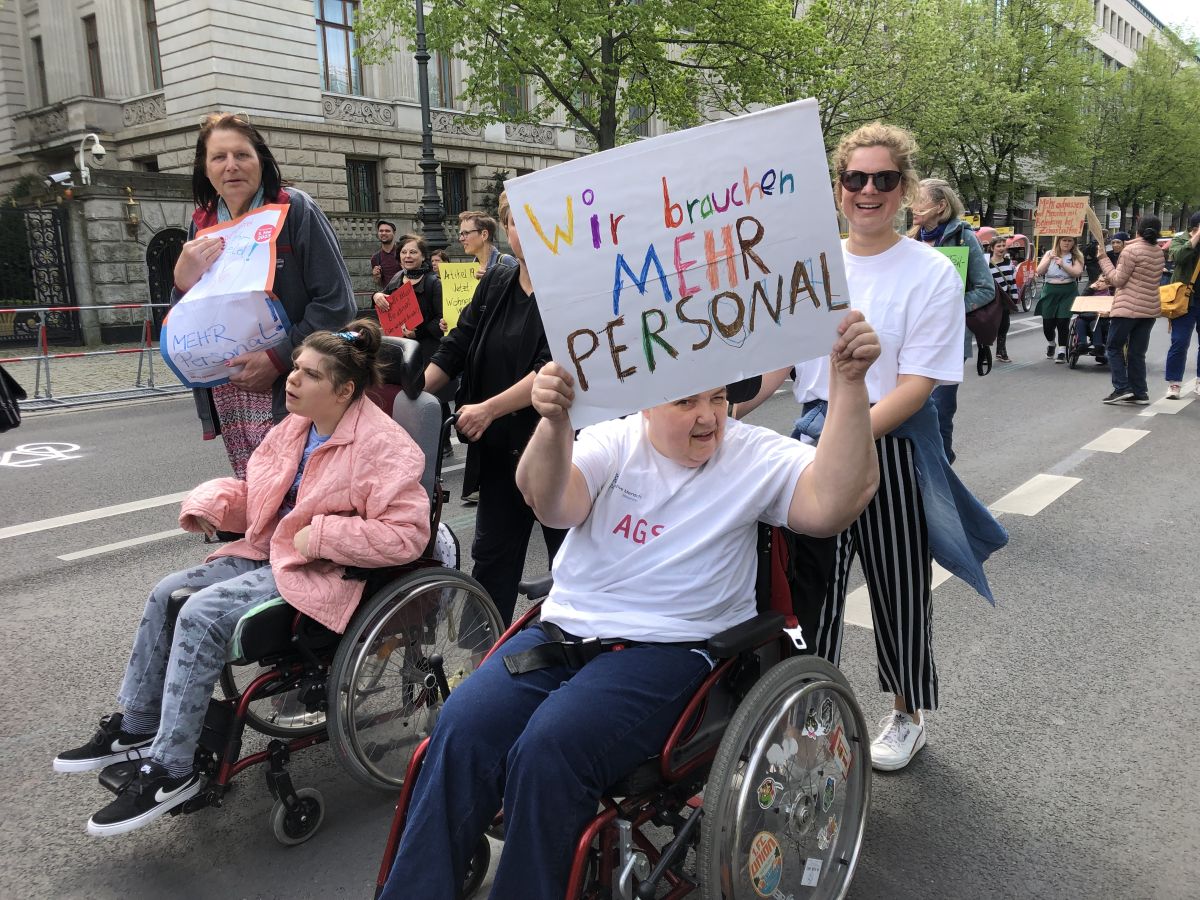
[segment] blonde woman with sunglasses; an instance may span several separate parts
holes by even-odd
[[[991,599],[980,562],[1007,540],[1006,533],[958,481],[945,458],[930,396],[935,386],[962,382],[964,327],[963,284],[949,259],[924,243],[906,238],[895,226],[905,204],[917,196],[918,180],[912,163],[917,147],[907,130],[875,122],[845,136],[834,153],[835,197],[849,227],[843,250],[852,308],[861,310],[878,335],[883,352],[865,376],[881,473],[878,493],[852,526],[832,539],[786,534],[800,594],[824,600],[797,612],[809,648],[836,664],[840,657],[848,578],[854,555],[860,555],[871,599],[881,688],[893,696],[893,706],[870,749],[875,769],[903,769],[927,741],[923,712],[938,708],[938,676],[932,648],[932,561],[935,551],[939,562]],[[811,442],[819,439],[829,395],[829,360],[819,359],[796,364],[794,394],[805,410],[793,436]],[[764,376],[759,396],[734,410],[740,418],[776,392],[789,372],[785,369]]]

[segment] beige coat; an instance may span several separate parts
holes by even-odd
[[[1127,243],[1118,258],[1118,262],[1115,267],[1105,254],[1100,254],[1098,260],[1106,280],[1114,289],[1114,297],[1110,317],[1154,318],[1159,316],[1161,311],[1158,289],[1164,266],[1162,252],[1156,245],[1148,243],[1139,237]]]

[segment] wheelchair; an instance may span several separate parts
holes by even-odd
[[[369,390],[369,396],[405,428],[426,456],[422,482],[431,499],[431,541],[421,557],[405,566],[382,569],[348,569],[344,577],[365,580],[363,599],[343,634],[334,633],[288,606],[280,596],[249,609],[237,623],[220,683],[220,695],[210,700],[195,760],[205,780],[199,793],[169,814],[192,813],[209,806],[221,806],[235,776],[254,766],[266,763],[266,784],[275,801],[269,817],[273,833],[286,846],[309,840],[323,822],[324,802],[319,789],[294,787],[286,768],[291,754],[328,740],[340,765],[356,782],[387,792],[402,787],[413,751],[434,727],[444,697],[482,661],[503,630],[500,616],[483,587],[458,569],[457,543],[449,529],[439,524],[444,492],[441,479],[442,454],[453,419],[442,422],[438,400],[423,390],[423,361],[416,341],[385,337],[383,386]],[[139,760],[117,763],[102,770],[99,782],[116,793],[134,776]],[[271,738],[265,750],[241,756],[246,726]],[[167,610],[171,624],[195,588],[172,593]]]
[[[710,638],[706,648],[717,664],[680,715],[660,754],[642,763],[604,793],[598,813],[577,839],[566,900],[678,898],[697,892],[705,900],[742,900],[748,898],[844,898],[856,867],[870,802],[871,770],[868,729],[849,683],[835,667],[820,658],[798,654],[805,649],[793,612],[778,531],[762,525],[758,542],[757,617]],[[428,741],[413,753],[378,873],[376,896],[382,891],[393,865]],[[538,601],[504,635],[492,652],[503,652],[503,642],[535,620],[552,580],[548,577],[521,584],[521,593]],[[470,897],[480,886],[489,863],[490,847],[485,837],[474,851],[459,897]],[[502,837],[502,813],[489,833]],[[661,830],[665,827],[672,837],[662,846]]]
[[[1078,309],[1081,300],[1087,300],[1103,295],[1091,295],[1091,297],[1078,297],[1072,309],[1073,314],[1069,326],[1069,336],[1067,350],[1067,360],[1070,368],[1076,368],[1081,357],[1091,355],[1097,364],[1107,364],[1106,347],[1109,324],[1109,319],[1106,313]]]

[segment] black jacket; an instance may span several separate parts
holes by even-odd
[[[457,326],[444,336],[431,361],[452,378],[462,375],[455,402],[457,406],[482,402],[498,392],[486,392],[482,383],[485,365],[482,350],[515,281],[519,278],[520,268],[494,266],[485,273],[470,304],[461,313]],[[464,474],[463,494],[470,494],[478,488],[482,452],[502,454],[514,467],[540,418],[531,405],[494,421],[489,427],[482,440],[469,446]],[[531,312],[529,326],[516,344],[506,348],[506,362],[516,374],[512,384],[549,362],[551,355],[539,313],[535,307]]]

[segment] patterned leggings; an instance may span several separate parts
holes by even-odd
[[[192,764],[210,697],[223,667],[236,624],[247,609],[278,594],[269,563],[224,556],[201,566],[168,575],[153,589],[146,604],[118,698],[120,708],[148,718],[160,714],[158,733],[149,752],[154,761],[172,768]],[[171,592],[188,586],[205,588],[192,595],[181,609],[172,635],[167,618],[167,605]]]

